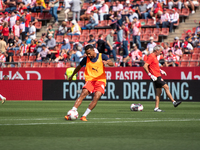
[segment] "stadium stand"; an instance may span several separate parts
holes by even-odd
[[[20,4],[24,0],[17,0],[17,6],[15,11],[14,9],[15,14],[5,12],[7,5],[5,1],[5,7],[3,7],[0,12],[0,27],[1,35],[3,36],[6,43],[6,52],[13,58],[10,60],[6,59],[2,66],[7,67],[58,67],[58,61],[64,62],[64,64],[59,66],[69,66],[70,61],[80,62],[76,57],[76,53],[79,46],[82,50],[81,52],[84,56],[84,48],[85,42],[89,43],[89,35],[93,35],[96,42],[98,41],[100,35],[102,34],[103,39],[106,43],[106,38],[113,29],[115,33],[113,34],[114,39],[113,48],[116,52],[117,56],[123,56],[124,51],[123,46],[114,43],[121,42],[119,37],[124,38],[122,32],[121,25],[124,23],[130,34],[127,36],[128,40],[128,52],[131,52],[134,42],[133,31],[139,31],[141,34],[135,35],[140,37],[141,47],[139,50],[145,55],[150,53],[149,49],[147,45],[150,41],[150,37],[153,37],[153,42],[164,46],[164,42],[169,42],[169,47],[174,53],[174,44],[173,42],[175,37],[179,37],[180,44],[179,47],[183,53],[182,57],[176,61],[180,61],[180,67],[188,67],[199,66],[200,56],[200,22],[198,21],[200,17],[199,4],[194,5],[196,13],[194,15],[191,9],[184,8],[184,6],[180,9],[175,8],[169,9],[168,4],[169,0],[166,3],[162,8],[158,8],[157,4],[152,5],[149,1],[136,1],[136,5],[132,5],[134,1],[118,1],[111,1],[113,2],[104,1],[107,6],[103,5],[104,0],[98,0],[98,7],[92,3],[92,7],[88,2],[83,2],[80,14],[89,13],[94,10],[100,10],[101,6],[106,13],[101,21],[99,13],[98,24],[94,29],[89,30],[85,28],[86,24],[95,20],[89,19],[77,21],[77,23],[81,29],[81,35],[67,35],[68,32],[75,32],[70,30],[73,26],[72,21],[72,13],[70,12],[67,19],[66,24],[68,31],[63,33],[59,31],[63,31],[61,24],[65,19],[65,9],[64,0],[59,0],[58,15],[58,21],[60,25],[53,21],[54,20],[50,11],[49,0],[45,0],[46,3],[42,13],[38,10],[32,12],[30,18],[23,13],[28,7],[21,8]],[[53,27],[50,31],[55,40],[58,49],[48,49],[45,42],[48,41],[48,36],[46,26],[53,23]],[[155,11],[156,10],[161,11],[155,16],[150,16],[151,13],[148,14],[147,18],[143,18],[143,15],[140,15],[143,9],[147,12]],[[156,28],[155,23],[163,19],[168,23],[167,29],[160,26]],[[21,30],[20,35],[20,40],[17,44],[11,37],[11,35],[17,36],[18,28]],[[143,61],[143,57],[141,54],[139,59],[137,56],[137,60],[127,60],[132,62],[133,67],[134,62],[139,62]],[[15,21],[20,19],[20,25],[15,28]],[[136,23],[131,22],[130,16],[133,19],[139,17]],[[172,32],[169,27],[170,23],[174,20]],[[105,53],[112,59],[113,56],[109,54],[107,49],[105,49]],[[167,12],[169,17],[162,15],[163,10]],[[29,21],[31,21],[35,24],[29,28]],[[9,24],[10,32],[8,32],[6,24]],[[188,31],[192,31],[189,38]],[[123,59],[121,59],[119,64],[123,63]],[[176,19],[176,13],[180,16]],[[26,35],[22,35],[25,31]],[[136,42],[136,46],[138,46],[138,42]],[[186,40],[189,43],[185,43]],[[136,41],[138,40],[137,36]]]

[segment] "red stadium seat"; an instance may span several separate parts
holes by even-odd
[[[98,33],[98,30],[96,29],[91,29],[90,32],[90,34],[94,35]]]
[[[26,62],[25,66],[23,67],[31,67],[31,63],[30,62]]]
[[[182,9],[182,15],[187,17],[187,15],[188,17],[190,13],[189,9],[183,8]]]
[[[37,68],[41,66],[41,63],[39,62],[35,62],[34,61],[33,68]]]
[[[79,40],[80,42],[84,42],[87,41],[87,37],[83,36],[80,36]]]
[[[89,36],[90,31],[88,30],[82,30],[82,34],[80,35]]]
[[[152,34],[152,28],[146,28],[145,33],[146,34],[150,34],[148,35]]]
[[[188,67],[194,67],[198,66],[199,63],[198,62],[190,61],[190,64],[189,62]]]
[[[191,56],[191,54],[185,54],[182,56],[182,60],[190,60]]]
[[[188,66],[188,62],[187,61],[185,62],[181,62],[180,68],[181,67],[187,67]]]
[[[48,67],[56,67],[57,63],[52,62],[48,64]]]
[[[103,34],[107,33],[105,31],[105,30],[106,29],[98,29],[98,35]],[[108,34],[106,34],[106,35],[107,35]]]
[[[63,42],[63,35],[58,35],[56,38],[56,42],[59,43]]]
[[[145,19],[141,19],[139,20],[141,24],[141,26],[143,26],[147,25],[147,20]]]
[[[34,17],[39,20],[44,20],[45,19],[44,14],[45,13],[38,13],[37,17]]]
[[[146,25],[151,26],[155,26],[154,21],[154,19],[149,19],[148,18],[147,23]]]
[[[76,42],[74,41],[79,40],[80,36],[78,35],[73,35],[71,41],[72,42]]]
[[[41,68],[42,67],[43,68],[48,66],[49,64],[45,62],[42,62]]]
[[[161,35],[168,36],[169,34],[169,28],[162,28],[161,33]]]
[[[196,53],[192,54],[192,56],[191,60],[198,60],[198,54],[194,54]]]
[[[22,62],[26,62],[28,60],[28,56],[21,56],[20,61]]]
[[[49,13],[45,13],[45,20],[50,20],[52,17],[53,16]]]
[[[161,31],[160,28],[154,28],[153,33],[159,35],[160,35]]]
[[[84,21],[78,21],[78,25],[81,27],[85,26],[84,25]]]
[[[27,60],[31,62],[36,60],[36,56],[29,56],[29,60]]]
[[[42,27],[42,22],[40,21],[38,22],[36,22],[35,25],[36,29],[41,29]]]
[[[71,63],[70,62],[66,62],[65,67],[71,67]]]

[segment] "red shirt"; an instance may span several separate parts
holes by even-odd
[[[25,9],[28,9],[25,7],[20,7],[19,9],[18,7],[18,11],[23,15]]]
[[[3,27],[4,26],[0,25],[0,32],[2,32]]]
[[[9,28],[7,27],[5,28],[3,28],[2,31],[3,36],[9,36]]]
[[[147,58],[147,59],[146,63],[149,64],[148,68],[150,73],[155,76],[157,77],[161,76],[159,64],[159,62],[156,55],[153,53],[151,53]]]
[[[30,53],[33,53],[36,46],[36,44],[32,45],[30,45],[29,50]]]
[[[31,17],[30,14],[27,14],[25,17],[25,21],[26,19],[25,23],[25,27],[29,27],[29,22],[31,21]]]
[[[58,52],[54,54],[56,55],[55,56],[56,58],[59,57],[59,50],[55,50]]]
[[[123,39],[124,41],[128,41],[128,31],[129,31],[127,27],[126,26],[123,30]]]
[[[173,61],[177,64],[179,64],[179,62],[177,62],[177,58],[176,55],[172,54],[170,57],[169,54],[166,58],[167,61],[169,62],[173,62]]]

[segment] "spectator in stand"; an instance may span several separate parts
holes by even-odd
[[[197,28],[196,26],[195,35],[197,35],[199,38],[200,36],[200,20],[199,22],[199,26]]]
[[[147,18],[149,14],[147,8],[147,4],[143,2],[145,1],[143,0],[141,0],[141,5],[139,7],[138,12],[139,16],[143,19],[147,19]]]
[[[168,8],[171,9],[173,8],[171,7],[177,6],[179,7],[177,8],[181,10],[182,4],[181,0],[172,0],[168,2]]]
[[[148,17],[147,15],[148,18],[153,18],[151,16],[151,12],[153,8],[154,4],[153,0],[149,0],[149,2],[147,6]]]
[[[117,12],[114,12],[112,11],[113,14],[108,18],[112,21],[112,23],[107,25],[109,26],[114,30],[115,30],[117,26],[117,22],[118,18],[117,16]]]
[[[19,8],[18,6],[17,10],[19,13],[20,19],[22,17],[24,13],[24,9],[28,9],[24,6],[24,3],[22,1],[19,5]]]
[[[4,0],[0,0],[0,11],[5,8],[5,5]]]
[[[31,40],[31,43],[29,47],[29,52],[28,52],[30,56],[31,56],[35,55],[34,51],[35,52],[36,45],[37,46],[34,40]]]
[[[197,43],[197,48],[200,48],[200,42]]]
[[[48,60],[48,59],[47,55],[50,54],[50,50],[49,52],[48,48],[46,48],[46,44],[42,44],[42,51],[40,52],[39,53],[37,57],[37,60],[35,60],[40,62],[43,61]]]
[[[81,43],[77,40],[76,40],[74,44],[73,42],[73,50],[76,51],[77,51],[79,46],[80,47],[83,49],[83,47]]]
[[[50,50],[51,54],[49,60],[50,61],[55,60],[58,56],[59,58],[59,54],[60,50],[58,49],[58,45],[56,45],[53,50]]]
[[[70,51],[71,47],[69,43],[69,40],[65,38],[63,41],[63,45],[61,46],[61,50],[65,49],[67,52]]]
[[[138,1],[134,0],[132,2],[132,10],[133,8],[138,15],[139,5],[140,4],[135,3]]]
[[[184,54],[192,54],[193,52],[193,46],[189,43],[186,41],[183,43],[182,44],[182,50]]]
[[[192,12],[190,13],[194,14],[195,12],[195,5],[198,5],[200,3],[196,0],[190,0],[186,2],[185,1],[184,5],[186,9],[190,9],[187,7],[190,6],[192,10]]]
[[[62,49],[60,54],[59,55],[55,60],[55,62],[61,61],[65,61],[63,60],[67,59],[67,53],[65,49]]]
[[[6,51],[5,50],[4,55],[6,59],[7,60],[4,62],[9,63],[13,62],[13,55],[15,55],[11,52],[9,52]],[[7,67],[9,68],[10,67],[14,67],[14,65],[12,64],[8,64]],[[4,77],[5,77],[5,76],[4,75]]]
[[[163,52],[164,59],[165,58],[168,56],[168,51],[170,50],[169,45],[169,43],[167,42],[164,43],[164,48],[162,52]]]
[[[186,34],[188,35],[185,37],[185,41],[189,41],[187,42],[192,41],[193,36],[192,35],[192,31],[191,30],[187,30]]]
[[[124,6],[122,13],[124,15],[128,15],[129,13],[129,11],[132,7],[129,0],[127,0]]]
[[[5,10],[5,12],[10,12],[8,13],[15,11],[17,6],[17,2],[16,4],[17,0],[7,0],[5,3],[7,7]]]
[[[157,1],[159,0],[154,0],[154,4],[151,10],[150,14],[152,17],[153,20],[154,18],[154,24],[156,24],[156,21],[157,15],[162,15],[163,11],[161,4]]]
[[[120,3],[118,0],[116,2],[116,11],[117,11],[121,12],[123,9],[123,5],[121,4]]]
[[[122,41],[123,45],[123,58],[126,58],[128,55],[128,47],[129,35],[129,31],[127,27],[126,28],[125,24],[122,24],[122,28],[121,26],[123,33],[122,32],[123,37]]]
[[[139,19],[138,15],[133,8],[132,10],[130,10],[131,13],[129,17],[129,21],[132,23],[134,19],[135,18]]]
[[[139,20],[135,17],[133,20],[132,24],[133,42],[133,43],[137,44],[136,43],[138,44],[138,47],[141,51],[141,43],[140,39],[141,31],[141,25],[140,21],[137,21]]]
[[[31,40],[27,34],[25,37],[25,40],[27,45],[31,44],[31,42],[32,38]]]
[[[31,20],[29,23],[30,28],[29,26],[29,32],[26,34],[30,36],[28,37],[31,39],[36,39],[36,29]]]
[[[42,43],[47,43],[45,42],[49,39],[47,38],[45,33],[42,33],[42,36],[40,40]]]
[[[4,21],[3,22],[4,17],[3,19],[3,14],[4,13],[0,12],[0,25],[2,25]]]
[[[135,63],[133,64],[133,62],[142,60],[142,52],[138,49],[136,44],[133,44],[133,49],[129,54],[128,56],[127,54],[127,58],[126,56],[123,61],[126,62],[127,62],[127,61],[130,57],[131,61],[131,65],[132,63],[134,66],[138,66],[139,68],[140,64],[141,63]]]
[[[8,22],[4,22],[2,32],[2,34],[6,43],[8,43],[9,31]]]
[[[82,4],[81,0],[74,0],[70,2],[71,6],[71,10],[73,13],[73,20],[76,20],[76,14],[77,16],[77,21],[81,20],[80,19],[81,3]]]
[[[42,51],[42,41],[40,40],[39,39],[38,43],[35,48],[34,52],[37,57],[38,53]]]
[[[166,0],[159,0],[158,1],[161,5],[163,9],[164,5],[166,5]]]
[[[102,4],[104,5],[100,8],[99,13],[100,17],[100,21],[104,20],[104,15],[110,14],[109,13],[109,8],[107,4],[105,3]]]
[[[47,29],[47,36],[50,34],[52,34],[52,36],[54,39],[55,31],[53,28],[53,24],[49,24],[48,28]]]
[[[14,50],[16,51],[19,50],[22,43],[22,40],[18,38],[20,37],[16,36],[15,37],[15,45],[13,49]]]
[[[102,4],[101,0],[96,0],[95,4],[93,5],[98,9],[100,9],[101,8],[103,3]]]
[[[70,11],[71,7],[70,2],[73,0],[64,0],[64,3],[63,3],[65,11],[64,10],[65,18],[66,23],[68,20],[68,14]]]
[[[194,46],[192,47],[197,47],[197,46],[199,42],[198,36],[196,35],[195,34],[191,42],[191,44]]]
[[[78,46],[77,49],[76,53],[75,54],[75,62],[80,63],[84,56],[85,58],[85,55],[81,55],[83,54],[80,52],[82,52],[82,48]]]
[[[4,16],[4,17],[3,21],[9,23],[10,18],[7,11],[6,13],[5,11]]]
[[[169,14],[167,13],[167,9],[166,8],[162,9],[164,10],[162,15],[161,15],[159,20],[158,21],[157,23],[156,21],[156,27],[159,28],[159,25],[162,25],[162,28],[167,28],[169,24],[170,18]]]
[[[150,54],[153,52],[153,48],[157,45],[154,41],[154,38],[152,37],[150,37],[150,43],[147,44],[147,49],[146,49],[149,55]]]
[[[32,0],[23,0],[22,2],[24,3],[24,7],[27,7],[25,8],[30,9],[31,1]]]
[[[51,5],[52,4],[54,6],[50,8],[49,13],[54,17],[55,21],[55,25],[58,25],[58,21],[57,10],[59,6],[59,0],[51,0],[49,1]],[[72,0],[74,1],[76,0]]]
[[[48,45],[46,45],[48,49],[52,49],[50,50],[54,49],[55,45],[56,47],[56,41],[53,37],[52,34],[49,34],[48,37],[48,39],[46,43]]]
[[[93,35],[91,34],[90,33],[89,38],[88,44],[91,45],[95,48],[96,48],[96,41]]]
[[[88,19],[86,20],[90,19],[91,10],[92,11],[97,8],[93,5],[93,2],[89,2],[89,6],[83,15],[81,15],[80,19],[83,20]]]
[[[98,17],[97,10],[93,10],[95,11],[91,11],[90,18],[89,22],[88,23],[85,27],[88,29],[94,29],[94,27],[98,25],[99,22]]]
[[[179,61],[183,54],[181,49],[177,46],[175,46],[174,53],[174,55],[176,55],[178,61]]]
[[[36,5],[36,0],[32,0],[31,3],[27,9],[31,10],[32,12],[33,10]]]
[[[22,40],[23,42],[25,39],[25,34],[26,36],[25,27],[25,19],[20,18],[22,19],[18,20],[20,21],[20,26],[19,24],[20,30],[20,37]]]
[[[8,50],[13,50],[15,46],[15,42],[14,35],[12,34],[10,34],[10,37],[8,41]]]
[[[22,44],[20,48],[20,56],[27,56],[29,51],[29,47],[26,43],[26,41],[22,41]]]
[[[72,20],[72,22],[71,33],[68,33],[68,35],[81,35],[81,29],[77,22],[75,21],[77,20]]]
[[[20,17],[16,15],[14,11],[11,13],[11,16],[9,22],[10,27],[10,31],[12,31],[13,26],[15,25],[16,21],[20,19]]]
[[[38,9],[40,9],[40,13],[43,13],[43,9],[47,8],[46,7],[46,5],[44,1],[45,0],[36,0],[36,4],[34,8],[32,10],[33,12],[37,12]]]
[[[101,53],[105,53],[105,44],[106,44],[104,40],[103,39],[103,34],[100,34],[97,42],[97,48],[100,54]]]
[[[14,35],[15,36],[20,37],[20,25],[19,27],[20,23],[19,20],[16,20],[16,24],[14,25],[13,26],[12,31]]]
[[[31,16],[27,11],[27,9],[24,9],[25,21],[25,32],[28,33],[29,31],[29,23],[31,20]]]
[[[174,24],[176,24],[178,22],[179,18],[179,13],[178,13],[176,8],[173,9],[173,14],[171,11],[170,15],[170,19],[169,23],[170,27],[169,31],[172,32]]]
[[[64,20],[61,25],[59,27],[57,35],[65,35],[67,32],[68,31],[67,24]]]
[[[179,37],[175,37],[174,40],[173,45],[174,49],[176,45],[179,47],[181,47],[179,39]]]
[[[113,48],[114,40],[114,30],[112,30],[111,29],[110,34],[107,35],[106,39],[106,43],[105,48],[107,49],[109,57],[110,55],[111,57],[111,52],[114,58],[115,61],[116,59],[116,52]]]
[[[177,63],[177,59],[176,55],[173,54],[171,49],[170,51],[169,49],[168,54],[168,55],[165,62],[165,66],[168,67],[172,67],[173,66],[174,67],[179,65],[178,61]]]
[[[123,32],[121,28],[121,27],[123,23],[123,21],[121,15],[118,15],[117,17],[117,21],[116,26],[117,24],[117,31],[116,29],[117,33],[117,40],[118,42],[122,42],[123,38],[122,36],[124,36],[122,34]]]
[[[2,63],[6,62],[6,58],[4,54],[4,52],[0,51],[0,68],[2,65]]]
[[[1,52],[5,52],[7,48],[6,42],[4,40],[3,36],[0,36],[0,50]]]

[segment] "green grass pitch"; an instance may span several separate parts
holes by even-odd
[[[154,102],[140,102],[144,107],[143,112],[134,112],[130,111],[130,107],[131,103],[139,103],[139,102],[125,101],[99,101],[95,109],[87,116],[88,122],[83,122],[79,120],[73,121],[66,121],[64,118],[68,110],[72,108],[74,101],[43,101],[39,102],[35,101],[7,101],[4,105],[0,105],[0,149],[3,150],[159,150],[196,150],[200,149],[200,103],[196,102],[184,102],[176,108],[174,108],[171,102],[161,102],[160,107],[166,112],[153,112]],[[79,118],[85,111],[90,101],[84,101],[78,110],[79,114]]]

